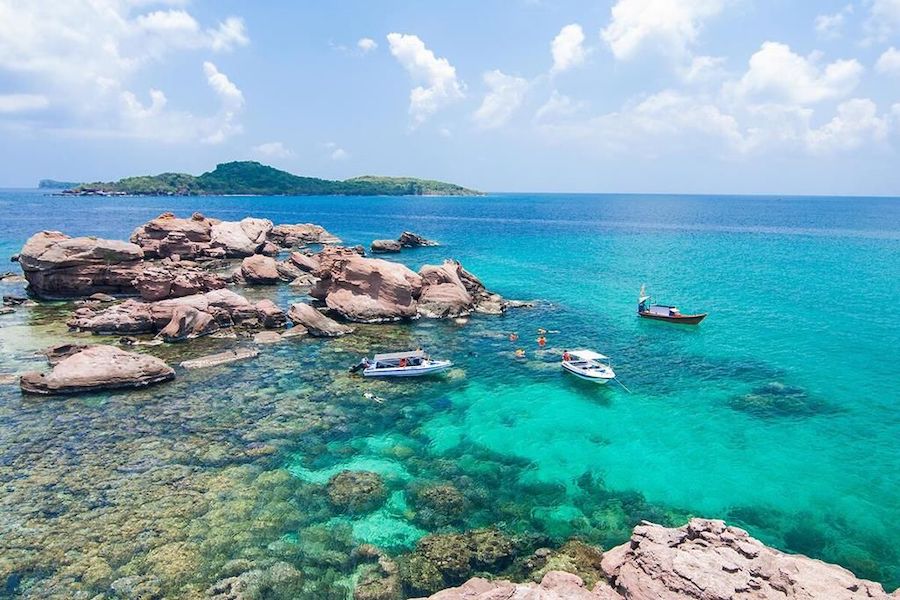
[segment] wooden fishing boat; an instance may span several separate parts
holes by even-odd
[[[637,313],[640,317],[644,318],[688,325],[698,325],[707,315],[707,313],[682,314],[678,308],[674,306],[654,304],[650,304],[651,298],[645,292],[645,287],[642,285],[639,296]]]

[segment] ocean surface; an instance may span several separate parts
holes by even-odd
[[[130,576],[176,597],[201,592],[234,568],[234,559],[260,560],[275,554],[304,571],[308,597],[342,597],[359,573],[351,548],[368,542],[401,557],[425,534],[493,526],[539,545],[557,546],[572,536],[606,547],[623,542],[640,518],[681,525],[688,516],[721,518],[780,548],[835,562],[892,590],[900,584],[900,206],[897,198],[500,194],[483,197],[333,197],[61,198],[34,191],[0,190],[0,258],[5,262],[32,233],[44,229],[119,239],[164,210],[233,220],[255,215],[280,223],[314,222],[353,245],[413,230],[442,244],[390,256],[415,268],[453,257],[505,298],[537,301],[536,307],[461,322],[422,320],[407,324],[367,326],[340,340],[299,340],[263,347],[255,360],[199,371],[178,370],[177,381],[148,390],[59,399],[22,398],[14,381],[0,386],[0,596],[45,597],[76,589],[91,597]],[[73,305],[56,303],[0,316],[0,376],[44,367],[33,352],[54,341],[86,337],[67,333],[63,324]],[[420,346],[457,364],[446,379],[393,383],[361,381],[345,371],[366,353]],[[384,505],[366,514],[342,514],[325,501],[324,484],[344,468],[379,472],[390,494]],[[609,354],[622,384],[598,388],[560,372],[560,352],[582,347]],[[656,300],[710,315],[696,328],[636,319],[636,296],[644,282]],[[202,340],[145,350],[175,362],[249,340]],[[437,484],[457,489],[464,500],[442,515],[421,490]],[[286,309],[297,293],[283,286],[244,292],[253,297],[271,296]],[[0,282],[3,293],[22,293],[21,281]],[[539,327],[549,331],[545,350],[535,344]],[[381,405],[363,396],[368,390],[385,399]]]

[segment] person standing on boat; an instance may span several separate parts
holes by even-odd
[[[562,360],[565,362],[569,362],[571,359],[571,357],[567,350],[564,350],[562,357]]]

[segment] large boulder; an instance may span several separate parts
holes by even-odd
[[[23,392],[38,394],[68,394],[107,389],[144,387],[174,378],[174,371],[160,359],[147,355],[129,352],[107,345],[89,346],[59,361],[49,373],[32,372],[24,374],[19,381]]]
[[[439,246],[437,242],[430,240],[410,231],[405,231],[399,236],[398,241],[402,247],[407,248]]]
[[[225,287],[226,283],[225,279],[215,273],[199,268],[195,263],[188,261],[173,261],[165,259],[155,264],[145,264],[134,279],[133,284],[143,300],[152,301],[198,294]]]
[[[365,258],[346,248],[328,247],[318,255],[319,268],[316,273],[319,279],[310,291],[310,295],[325,302],[328,307],[348,320],[358,322],[383,322],[417,317],[417,300],[422,288],[422,278],[402,264],[376,259]]]
[[[223,221],[214,224],[211,229],[211,247],[221,249],[226,257],[233,258],[250,256],[259,252],[265,247],[267,235],[273,228],[272,222],[266,219],[257,219],[248,217],[238,222]]]
[[[890,598],[880,584],[858,579],[849,570],[800,555],[789,555],[766,546],[741,529],[727,526],[719,520],[693,519],[686,525],[678,528],[667,528],[647,522],[635,527],[630,541],[605,553],[600,565],[615,589],[627,600],[673,599],[783,600],[788,599],[869,600],[873,599],[886,600]]]
[[[428,597],[428,600],[509,600],[515,599],[528,600],[623,600],[621,596],[602,583],[589,590],[579,576],[559,571],[553,571],[546,574],[539,584],[531,583],[515,583],[505,580],[489,580],[477,577],[470,579],[459,587],[446,589]],[[654,600],[664,600],[664,596]]]
[[[279,282],[281,277],[276,260],[272,257],[256,254],[243,259],[240,270],[242,280],[249,284],[273,285]]]
[[[319,268],[319,263],[316,257],[301,253],[302,252],[292,252],[288,260],[301,271],[307,273],[315,273]]]
[[[268,240],[280,247],[287,248],[299,247],[311,244],[333,244],[340,243],[341,240],[320,226],[314,224],[307,223],[303,224],[283,224],[274,226],[268,234]]]
[[[352,328],[337,322],[324,315],[309,304],[303,303],[293,303],[290,308],[287,316],[295,326],[299,325],[305,328],[309,334],[315,337],[337,337],[353,332]]]
[[[30,237],[17,257],[28,283],[28,290],[34,296],[47,299],[81,297],[100,292],[117,295],[133,295],[137,293],[132,281],[141,269],[144,254],[139,246],[127,242],[89,237],[72,238],[58,231],[43,231]]]
[[[382,239],[378,240],[374,240],[370,246],[371,253],[399,253],[402,247],[399,241],[393,240]]]
[[[461,276],[463,269],[456,261],[445,261],[441,266],[426,265],[421,268],[419,273],[423,281],[423,287],[418,304],[418,310],[421,315],[433,318],[456,317],[469,314],[475,310],[475,299],[466,287]]]
[[[272,315],[272,308],[265,304],[260,308],[241,296],[227,289],[219,289],[207,293],[153,302],[131,300],[103,309],[88,307],[78,309],[67,323],[70,328],[101,334],[124,334],[157,333],[166,330],[165,337],[171,341],[212,333],[218,328],[239,325],[250,327],[265,327],[277,322]],[[210,320],[187,309],[192,309],[210,316]]]
[[[132,242],[140,246],[148,258],[161,258],[177,255],[183,258],[193,258],[216,255],[215,251],[210,253],[210,247],[212,226],[220,221],[207,218],[200,213],[195,213],[189,218],[179,218],[169,211],[135,229],[130,238]]]

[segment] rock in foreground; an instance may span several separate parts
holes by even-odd
[[[32,372],[24,374],[20,380],[21,389],[27,393],[51,395],[56,394],[68,394],[110,389],[143,387],[174,378],[174,371],[160,359],[147,355],[124,351],[112,346],[104,345],[88,346],[58,362],[49,373]]]
[[[29,238],[18,257],[31,294],[39,298],[54,299],[87,296],[99,292],[118,295],[133,295],[137,293],[133,281],[140,270],[144,255],[140,247],[127,242],[89,237],[72,238],[58,231],[42,231]]]
[[[587,589],[581,579],[575,575],[559,571],[553,571],[546,574],[539,584],[518,584],[503,580],[491,581],[480,578],[472,578],[459,587],[447,589],[430,596],[430,600],[597,600],[622,600],[620,596],[603,583],[597,584],[593,590]]]
[[[338,337],[353,332],[352,328],[337,322],[324,315],[310,305],[305,303],[295,303],[290,308],[287,315],[294,325],[306,329],[311,336],[316,337]]]

